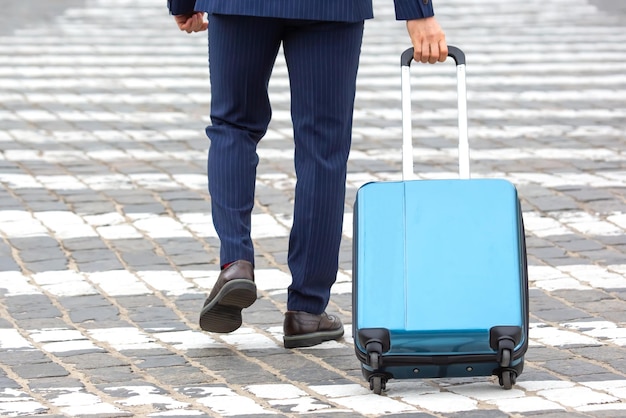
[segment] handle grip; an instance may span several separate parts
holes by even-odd
[[[455,46],[448,45],[448,57],[453,58],[457,66],[466,64],[464,52],[459,48]],[[413,48],[409,48],[403,52],[401,56],[401,66],[410,66],[412,59],[413,61],[414,50]]]

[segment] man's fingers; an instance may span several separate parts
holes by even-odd
[[[175,20],[180,30],[189,33],[203,31],[208,28],[208,22],[204,21],[204,14],[200,12],[196,12],[196,13],[188,15],[179,15],[175,16]]]
[[[427,41],[423,41],[421,47],[421,58],[420,62],[423,63],[427,63],[429,59],[430,55],[430,46]]]
[[[440,41],[437,43],[430,43],[430,56],[427,63],[433,64],[446,61],[448,54],[448,50],[447,45],[445,41]]]
[[[416,62],[427,63],[433,64],[437,62],[439,58],[439,49],[437,44],[429,43],[425,41],[417,48],[414,47],[414,59]]]
[[[189,32],[190,23],[192,19],[193,18],[188,16],[182,15],[177,15],[179,16],[175,16],[175,20],[180,30],[183,31]]]
[[[422,54],[421,47],[418,47],[414,46],[414,53],[413,58],[415,62],[421,62],[422,56]]]
[[[198,32],[206,30],[208,27],[208,22],[204,20],[204,13],[199,12],[194,15],[193,26],[192,24],[192,29],[194,32]]]
[[[445,41],[441,41],[438,43],[424,43],[414,48],[414,60],[417,62],[434,64],[438,62],[443,62],[447,60],[448,54],[448,50],[447,45]]]
[[[192,18],[190,28],[192,32],[195,32],[201,29],[202,25],[202,18],[200,13],[196,13]]]
[[[429,49],[429,55],[427,58],[427,62],[431,64],[433,64],[437,62],[439,58],[439,47],[437,43],[432,43],[432,42],[428,45]]]
[[[438,60],[439,62],[443,62],[447,60],[448,54],[448,49],[447,44],[445,40],[443,40],[439,42],[439,56]]]

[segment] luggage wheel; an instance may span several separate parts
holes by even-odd
[[[502,369],[499,374],[499,384],[506,390],[510,390],[515,383],[517,375],[517,372],[513,369],[510,368],[512,359],[512,352],[509,348],[504,348],[501,352],[501,356],[500,365]]]
[[[499,378],[499,384],[506,390],[511,390],[516,381],[517,373],[513,370],[507,369],[509,370],[504,370],[500,373]]]
[[[512,354],[510,349],[503,349],[501,355],[500,367],[508,367],[510,366]]]
[[[380,395],[386,388],[387,379],[384,377],[380,375],[372,375],[369,379],[370,386],[370,390],[372,390],[375,394]]]
[[[369,352],[368,355],[368,364],[373,370],[377,370],[380,366],[380,357],[378,352]]]

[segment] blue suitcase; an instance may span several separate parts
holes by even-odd
[[[413,180],[409,70],[413,52],[411,48],[402,54],[403,181],[366,183],[358,190],[354,212],[353,263],[353,333],[356,354],[371,389],[378,394],[385,390],[388,379],[498,376],[501,387],[510,389],[523,369],[524,355],[528,346],[528,280],[524,229],[520,205],[515,187],[508,181],[500,179],[470,179],[465,88],[465,56],[461,50],[451,46],[448,53],[456,61],[459,111],[459,179],[441,180]]]

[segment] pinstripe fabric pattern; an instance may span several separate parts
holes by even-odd
[[[215,227],[221,242],[221,264],[242,259],[254,263],[254,253],[250,233],[251,213],[253,206],[257,163],[256,146],[266,132],[271,116],[271,110],[267,90],[269,79],[280,44],[280,32],[271,25],[254,24],[260,19],[245,17],[211,16],[209,28],[209,53],[211,92],[211,125],[206,128],[206,132],[211,141],[208,162],[209,191],[212,197],[212,210]]]
[[[401,20],[417,19],[420,18],[430,17],[434,15],[433,7],[431,0],[394,0],[396,19]]]
[[[302,26],[285,37],[284,46],[286,60],[289,69],[292,101],[292,114],[296,150],[295,159],[297,179],[293,229],[290,236],[289,261],[293,282],[289,289],[288,308],[318,314],[323,312],[330,296],[330,289],[336,278],[339,248],[342,230],[345,194],[346,167],[351,141],[352,117],[363,24],[359,22],[354,24],[320,23]]]
[[[195,10],[218,14],[241,15],[316,20],[355,22],[373,17],[372,2],[369,0],[282,0],[168,0],[168,6],[172,14],[182,14],[189,13]],[[394,0],[397,20],[405,20],[434,16],[431,0]]]
[[[253,248],[250,239],[250,217],[254,196],[254,188],[258,159],[255,150],[267,127],[271,114],[267,91],[268,80],[281,42],[284,48],[291,85],[297,182],[294,221],[289,247],[289,264],[293,279],[289,290],[288,309],[320,314],[328,304],[330,289],[336,278],[344,208],[346,164],[350,147],[355,86],[364,22],[348,23],[304,21],[256,17],[211,15],[209,27],[209,56],[212,89],[211,126],[207,127],[207,134],[211,140],[208,168],[214,222],[221,241],[221,263],[243,258],[253,262]]]
[[[225,0],[197,0],[195,6],[196,10],[219,14],[260,16],[261,17],[274,17],[292,19],[321,20],[330,21],[358,22],[373,17],[372,0]]]
[[[195,0],[168,0],[167,5],[169,10],[172,15],[176,15],[189,13],[193,11],[195,6]]]

